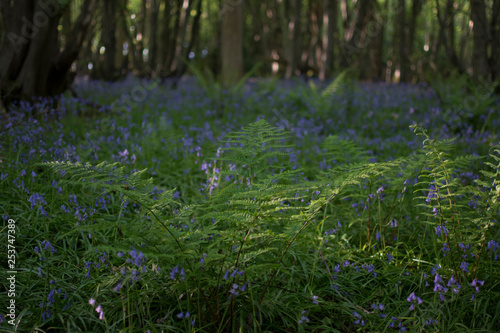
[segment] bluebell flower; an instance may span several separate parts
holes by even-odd
[[[413,311],[415,307],[415,303],[422,304],[423,302],[421,298],[417,296],[416,296],[414,292],[413,291],[407,299],[408,302],[413,303],[410,306],[409,310],[412,311]]]
[[[171,270],[170,277],[173,280],[175,280],[175,277],[178,272],[179,274],[179,267],[178,265],[176,266]]]
[[[444,243],[444,245],[442,249],[443,254],[444,252],[443,256],[444,255],[445,257],[450,250],[447,243]]]
[[[468,265],[470,265],[466,262],[462,262],[460,265],[461,270],[467,273],[469,273],[468,269]]]
[[[484,281],[481,281],[476,278],[471,282],[471,284],[470,285],[476,288],[476,290],[477,294],[480,290],[479,291],[479,286],[483,286],[484,285]]]
[[[39,193],[35,193],[31,195],[28,200],[31,204],[31,209],[33,209],[37,204],[38,203],[43,204],[47,204],[43,197],[44,196],[39,194]]]
[[[41,246],[42,246],[44,250],[46,250],[50,249],[51,253],[55,253],[57,252],[49,241],[45,240],[43,242],[42,240]]]
[[[87,269],[87,274],[86,272],[85,278],[90,278],[91,268],[92,262],[87,262],[86,265],[85,269]]]
[[[361,314],[360,316],[356,311],[353,311],[353,315],[356,319],[356,321],[352,324],[356,325],[365,326],[365,322],[362,318]]]
[[[438,323],[438,321],[432,318],[429,319],[425,321],[425,326],[427,326],[434,325]]]
[[[309,318],[308,319],[305,315],[306,311],[302,311],[302,315],[299,321],[297,322],[300,324],[304,323],[308,323],[310,321]]]
[[[184,312],[181,312],[177,314],[177,318],[181,319],[186,318],[186,319],[190,317],[190,313],[188,312],[182,313]]]
[[[121,290],[122,286],[122,284],[123,280],[121,278],[118,282],[118,284],[112,289],[116,292],[119,292]]]
[[[440,225],[435,228],[436,230],[436,234],[437,236],[441,236],[441,234],[444,234],[446,236],[448,235],[449,231],[446,226],[442,226]]]

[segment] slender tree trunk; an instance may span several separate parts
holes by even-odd
[[[199,40],[200,32],[201,28],[201,24],[202,4],[202,0],[198,0],[196,8],[196,14],[193,20],[193,22],[191,30],[191,39],[189,43],[189,52],[195,50],[195,51],[199,50],[198,44]]]
[[[182,7],[179,8],[180,12],[179,23],[180,32],[174,36],[178,36],[175,51],[175,58],[173,64],[175,68],[176,77],[180,77],[184,71],[184,63],[181,61],[186,60],[186,49],[185,45],[187,38],[187,29],[189,24],[189,20],[191,8],[194,0],[182,0]]]
[[[406,25],[406,15],[405,0],[399,0],[399,7],[401,11],[398,16],[397,23],[398,47],[399,55],[399,59],[400,81],[403,82],[408,82],[408,56],[407,52]]]
[[[500,81],[500,0],[494,0],[492,13],[492,17],[490,26],[491,34],[491,51],[490,66],[492,70],[492,79],[495,83]],[[500,94],[500,83],[496,88],[497,94]]]
[[[104,80],[110,81],[114,81],[118,78],[115,67],[117,50],[116,31],[116,19],[117,7],[116,0],[104,0],[102,3],[101,35],[102,43],[105,49],[102,66],[102,72]]]
[[[436,49],[436,53],[439,52],[439,46],[442,45],[445,47],[445,51],[448,58],[451,63],[455,68],[461,74],[465,73],[465,70],[456,52],[455,46],[454,25],[454,0],[447,0],[445,7],[444,14],[440,7],[438,0],[436,0],[436,10],[439,26],[438,44]]]
[[[337,25],[338,23],[338,0],[325,0],[325,12],[324,16],[323,23],[326,27],[324,29],[326,33],[323,38],[323,47],[325,52],[323,57],[324,65],[324,70],[321,76],[322,79],[329,78],[331,77],[335,69],[335,50],[334,46],[339,42]]]
[[[288,25],[289,39],[287,43],[289,47],[288,57],[290,60],[285,72],[285,77],[290,78],[294,75],[298,67],[300,59],[301,51],[301,20],[302,4],[302,0],[294,0],[292,5],[291,12],[291,18]]]
[[[136,25],[135,24],[136,29],[135,34],[136,38],[135,49],[135,57],[136,61],[134,64],[134,68],[139,76],[143,76],[147,73],[144,72],[144,59],[143,55],[144,49],[144,41],[146,33],[147,9],[147,0],[142,0],[141,3],[140,12],[137,18]]]
[[[415,37],[417,26],[417,20],[422,10],[423,5],[425,1],[426,0],[413,0],[412,2],[411,15],[409,23],[408,32],[408,53],[411,57],[412,53],[413,55],[415,42]]]

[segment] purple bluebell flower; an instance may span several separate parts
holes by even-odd
[[[468,263],[464,261],[464,263],[463,261],[460,265],[461,270],[467,273],[469,273],[468,267],[469,265]]]
[[[300,324],[304,323],[308,323],[310,321],[308,317],[307,319],[306,315],[305,317],[306,311],[302,311],[301,315],[302,313],[302,315],[299,321],[297,322]]]
[[[449,231],[446,226],[442,226],[440,225],[435,228],[436,230],[436,234],[437,236],[441,236],[441,234],[444,234],[446,236],[448,235]]]
[[[479,286],[483,286],[484,285],[484,281],[481,281],[476,278],[471,282],[470,286],[472,286],[476,288],[476,292],[479,293],[480,289],[479,291]]]

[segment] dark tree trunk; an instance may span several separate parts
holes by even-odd
[[[169,51],[172,46],[171,35],[171,26],[170,28],[171,20],[171,12],[172,8],[170,0],[165,0],[164,8],[161,20],[161,26],[160,41],[158,46],[159,52],[159,57],[158,62],[159,64],[160,76],[164,77],[168,76],[170,64],[167,64],[168,55]]]
[[[324,72],[323,77],[327,78],[331,77],[335,68],[335,50],[334,46],[339,42],[337,25],[338,21],[337,19],[338,13],[338,5],[337,0],[325,0],[325,9],[326,15],[323,16],[327,19],[322,21],[325,26],[326,24],[326,38],[324,38],[324,47],[326,54],[324,58]]]
[[[202,11],[202,0],[198,0],[197,6],[196,9],[196,14],[193,20],[191,36],[191,39],[189,43],[189,51],[198,50],[199,50],[198,45],[201,27],[200,22]]]
[[[360,61],[363,57],[367,55],[369,50],[369,45],[373,40],[373,35],[366,30],[369,23],[374,21],[374,12],[376,4],[376,0],[366,0],[357,2],[354,9],[354,13],[353,22],[350,22],[347,26],[344,35],[344,40],[341,44],[341,48],[343,59],[343,67],[355,66],[359,67],[361,65],[365,67],[369,63]],[[367,72],[366,68],[358,68],[363,72],[362,77],[366,76]]]
[[[490,23],[491,31],[491,50],[490,66],[492,70],[492,79],[495,83],[500,81],[500,0],[494,0],[493,7],[491,25]],[[500,85],[497,85],[496,89],[498,94],[500,94]]]
[[[105,49],[105,52],[103,57],[102,68],[103,79],[107,81],[113,81],[118,78],[115,67],[117,43],[116,38],[116,10],[117,12],[116,0],[103,0],[102,5],[101,33],[102,43]]]
[[[409,23],[408,32],[408,53],[410,56],[413,54],[415,42],[415,37],[417,25],[417,20],[422,10],[423,5],[425,1],[426,0],[413,0],[412,2],[411,15]]]
[[[155,75],[157,71],[157,27],[159,12],[161,1],[159,0],[151,0],[150,5],[151,11],[150,9],[149,31],[150,35],[149,36],[149,66],[151,70],[153,75]]]
[[[490,69],[488,61],[488,55],[487,51],[489,39],[488,32],[488,24],[487,20],[484,0],[471,0],[470,4],[471,8],[471,19],[473,22],[473,41],[474,41],[472,62],[473,72],[473,77],[476,79],[489,79],[490,74]]]
[[[439,46],[442,45],[445,47],[445,51],[448,58],[451,63],[455,68],[460,75],[466,72],[459,58],[455,48],[454,23],[455,18],[454,1],[452,0],[447,0],[445,7],[444,14],[440,8],[438,0],[436,0],[436,9],[439,26],[439,32],[436,51],[437,53],[439,50]]]
[[[180,26],[181,28],[179,36],[178,43],[176,47],[175,60],[176,73],[176,77],[180,78],[183,74],[185,70],[185,61],[187,61],[187,57],[189,52],[189,46],[187,41],[188,39],[188,28],[190,21],[191,9],[195,0],[184,0],[184,3],[180,9],[181,11],[182,9]]]
[[[66,7],[61,5],[54,1],[42,2],[1,0],[0,6],[4,27],[5,37],[0,48],[0,64],[1,100],[4,105],[9,104],[12,100],[28,99],[35,97],[42,97],[57,96],[69,88],[73,78],[69,72],[72,64],[76,59],[88,29],[97,0],[85,0],[81,8],[80,14],[71,33],[67,37],[66,44],[62,52],[59,51],[57,26]]]

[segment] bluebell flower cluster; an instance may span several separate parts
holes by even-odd
[[[422,299],[420,297],[416,296],[414,292],[413,291],[407,299],[407,301],[411,303],[409,310],[411,311],[415,310],[415,304],[419,304],[419,305],[423,303]]]
[[[173,280],[177,279],[175,278],[180,278],[181,281],[184,281],[185,277],[184,267],[179,269],[179,265],[178,265],[173,268],[172,269],[170,273],[170,278]]]

